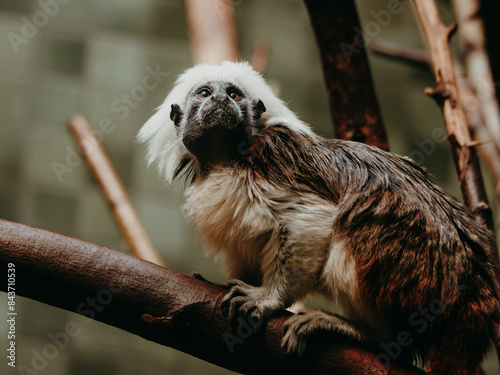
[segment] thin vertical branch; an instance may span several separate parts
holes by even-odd
[[[130,250],[137,257],[163,266],[163,262],[142,224],[122,183],[100,143],[86,119],[81,116],[76,116],[70,119],[69,126],[93,174],[110,206],[123,236]]]
[[[354,0],[304,0],[307,8],[320,52],[324,75],[324,79],[328,94],[332,119],[337,137],[361,142],[377,146],[383,149],[388,149],[387,139],[372,79],[358,16]]]

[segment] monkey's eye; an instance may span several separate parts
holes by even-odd
[[[207,89],[203,89],[199,91],[197,95],[198,95],[198,97],[202,98],[206,98],[210,96],[211,94],[211,92]]]
[[[230,91],[229,94],[230,98],[232,98],[232,99],[237,101],[241,99],[241,95],[239,94],[235,91]]]

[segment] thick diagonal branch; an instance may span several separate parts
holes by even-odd
[[[122,253],[66,236],[16,223],[0,220],[0,267],[6,271],[8,263],[14,263],[16,271],[16,290],[17,294],[90,317],[164,345],[169,346],[228,369],[249,374],[307,373],[312,374],[424,374],[413,367],[404,368],[395,365],[387,370],[376,358],[378,354],[337,335],[320,335],[311,338],[308,350],[302,358],[294,358],[286,356],[280,345],[286,318],[290,313],[282,312],[272,317],[261,333],[251,334],[245,324],[234,330],[221,313],[220,302],[226,290],[218,286],[127,255]],[[8,283],[1,283],[2,290],[6,289]]]
[[[377,146],[383,149],[388,150],[387,138],[373,83],[360,24],[354,0],[304,0],[307,7],[320,52],[325,82],[328,94],[332,119],[337,137],[361,142]]]

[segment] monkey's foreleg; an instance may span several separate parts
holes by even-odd
[[[319,271],[319,263],[307,259],[307,254],[295,245],[294,241],[289,241],[286,229],[280,228],[271,238],[261,252],[261,260],[262,282],[260,286],[254,286],[247,284],[240,280],[232,280],[229,285],[230,290],[223,300],[222,307],[233,321],[240,316],[254,323],[263,321],[263,319],[269,317],[274,311],[290,307],[294,302],[299,301],[311,291],[316,281],[316,276]],[[310,255],[318,257],[315,253]],[[263,325],[259,323],[257,327]]]

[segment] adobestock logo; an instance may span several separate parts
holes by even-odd
[[[38,35],[40,29],[46,27],[50,19],[55,17],[59,13],[61,6],[67,4],[72,0],[40,0],[38,3],[40,9],[31,16],[31,19],[27,17],[21,17],[22,25],[20,31],[20,33],[8,32],[7,37],[13,49],[16,54],[20,52],[20,46],[28,43],[33,38]]]

